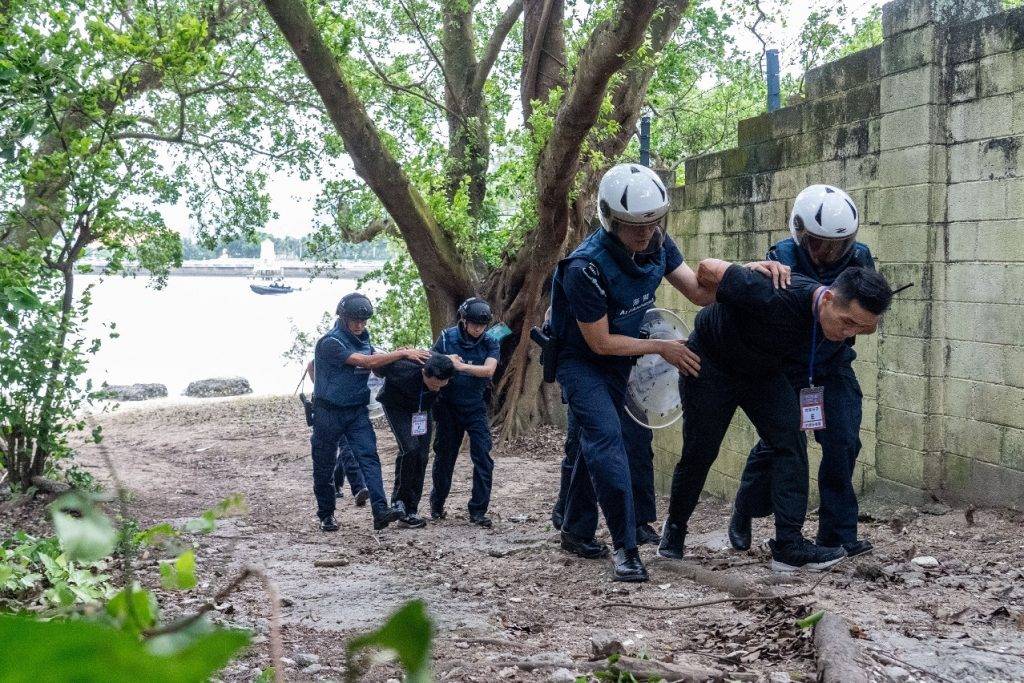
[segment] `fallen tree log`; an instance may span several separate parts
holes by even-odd
[[[630,674],[640,680],[664,680],[670,682],[687,682],[702,683],[709,680],[721,680],[725,677],[723,671],[691,663],[670,663],[625,656],[620,656],[615,662],[601,661],[578,663],[574,665],[575,669],[592,673],[598,671],[614,668]]]
[[[826,612],[814,627],[814,638],[815,656],[820,683],[869,683],[869,673],[861,663],[862,657],[861,649],[850,633],[849,624],[840,616]]]
[[[728,594],[736,598],[742,598],[771,595],[763,586],[759,586],[756,582],[727,571],[712,571],[695,564],[673,560],[665,560],[654,558],[649,564],[657,567],[661,570],[681,575],[690,580]]]
[[[31,478],[31,484],[41,491],[55,495],[60,495],[68,492],[71,487],[64,483],[48,479],[40,475],[36,475]]]

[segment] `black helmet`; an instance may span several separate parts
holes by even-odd
[[[458,310],[459,319],[478,324],[489,324],[492,320],[492,313],[489,304],[481,298],[477,297],[471,297],[462,303]]]
[[[354,292],[344,296],[340,301],[337,306],[336,312],[338,316],[346,319],[361,320],[367,320],[371,318],[373,314],[373,307],[368,297],[358,292]]]

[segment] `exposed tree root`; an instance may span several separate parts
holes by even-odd
[[[820,683],[868,683],[870,679],[869,672],[860,662],[863,658],[863,654],[859,646],[850,633],[850,626],[843,617],[827,611],[814,627],[815,656]]]

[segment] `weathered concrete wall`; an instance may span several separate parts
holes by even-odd
[[[901,294],[876,335],[857,340],[855,368],[864,392],[863,450],[855,472],[856,485],[911,499],[936,497],[1008,505],[1024,505],[1024,174],[1019,158],[1024,121],[1024,10],[1002,13],[988,1],[898,0],[883,6],[883,44],[810,71],[805,78],[807,101],[739,123],[739,147],[686,161],[686,184],[674,189],[670,229],[691,263],[710,256],[739,261],[762,258],[769,244],[788,235],[786,224],[794,197],[805,185],[822,182],[846,188],[861,210],[861,240],[871,245],[879,267],[896,286],[913,281],[916,286]],[[706,488],[714,494],[731,496],[756,433],[742,414],[733,423]],[[682,443],[678,428],[656,434],[659,483],[666,486]],[[658,301],[691,319],[696,309],[669,287],[662,287]],[[812,473],[821,453],[812,447]]]

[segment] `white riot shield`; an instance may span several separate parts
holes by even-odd
[[[373,420],[384,416],[383,406],[377,401],[377,396],[382,388],[384,383],[383,379],[378,377],[371,372],[368,378],[368,386],[370,390],[370,402],[368,406],[369,418]]]
[[[648,354],[640,357],[632,369],[628,383],[625,410],[639,425],[654,429],[670,426],[682,417],[682,409],[679,385],[679,371],[657,354]],[[652,339],[679,340],[688,338],[689,330],[683,321],[674,313],[665,309],[653,308],[646,311],[640,335]]]

